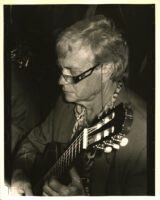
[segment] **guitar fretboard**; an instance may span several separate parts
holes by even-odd
[[[52,175],[56,175],[57,177],[61,177],[65,171],[65,170],[69,168],[69,167],[76,158],[79,153],[80,155],[82,148],[83,150],[83,136],[84,132],[82,131],[76,138],[69,146],[64,153],[60,156],[56,162],[49,170],[45,175],[43,179],[44,180],[45,180]],[[97,130],[97,125],[94,126],[89,128],[88,129],[88,134],[90,134],[96,130]]]
[[[57,177],[63,176],[62,175],[65,171],[65,170],[69,168],[69,167],[75,159],[80,152],[81,152],[82,148],[83,136],[83,132],[81,132],[77,138],[73,141],[67,149],[59,158],[53,166],[47,173],[44,177],[44,180],[48,177],[52,175],[54,175],[56,174]]]

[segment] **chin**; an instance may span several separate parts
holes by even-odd
[[[76,102],[77,100],[74,95],[73,93],[64,93],[65,100],[68,102]]]

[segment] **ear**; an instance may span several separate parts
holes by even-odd
[[[105,62],[102,66],[102,72],[104,76],[102,76],[108,79],[112,76],[113,73],[115,68],[115,64],[112,62],[108,63],[105,64]]]

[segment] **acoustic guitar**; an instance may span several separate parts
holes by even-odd
[[[45,180],[52,176],[61,177],[69,170],[73,163],[83,151],[93,149],[97,149],[102,150],[107,153],[109,153],[113,150],[117,150],[121,147],[127,145],[128,141],[126,137],[130,129],[132,123],[133,117],[133,112],[130,104],[124,104],[122,103],[114,108],[103,114],[99,120],[92,126],[88,128],[84,128],[83,131],[76,135],[75,136],[62,154],[58,158],[48,170],[44,174],[39,177],[39,180],[34,181],[33,187],[33,191],[34,195],[39,196],[41,195],[42,187]]]

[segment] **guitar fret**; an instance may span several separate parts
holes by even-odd
[[[60,174],[62,174],[63,165],[63,161],[61,156],[60,158]]]
[[[59,169],[58,172],[59,170],[59,176],[61,173],[61,159],[59,159],[59,167],[58,165]]]
[[[57,167],[55,167],[57,166],[53,167],[53,173],[56,174],[57,174]]]
[[[68,159],[69,161],[68,157],[69,159],[68,150],[66,153],[66,166],[67,168],[69,166]]]
[[[60,169],[61,167],[61,159],[59,159],[57,163],[58,164],[54,166],[57,166],[54,168]],[[58,177],[60,174],[60,170],[58,170]]]
[[[82,141],[83,137],[83,133],[81,134],[77,137],[77,138],[69,147],[59,158],[55,164],[51,170],[50,168],[50,174],[51,172],[53,173],[57,175],[57,176],[61,176],[63,173],[66,167],[68,167],[73,160],[77,155],[77,153],[80,153],[81,149]],[[48,175],[46,176],[49,176],[49,172]]]
[[[69,147],[68,152],[68,163],[67,161],[69,167],[70,163],[70,151],[71,149]]]
[[[73,157],[76,157],[76,139],[75,142],[73,144]]]
[[[83,133],[83,131],[69,147],[59,158],[53,166],[54,167],[51,167],[49,171],[44,175],[43,180],[45,180],[52,175],[52,174],[57,176],[60,177],[63,173],[65,169],[66,168],[71,164],[75,156],[76,159],[77,153],[77,152],[80,153],[82,148]],[[36,187],[38,185],[37,183]]]
[[[69,162],[69,155],[68,153],[68,157],[66,162],[67,166],[68,167],[70,163]]]
[[[71,147],[71,160],[73,160],[73,144]]]
[[[68,154],[68,167],[70,164],[70,149],[69,147]]]
[[[67,156],[65,151],[64,156],[64,168],[66,164],[66,162]]]
[[[64,171],[64,166],[65,168],[64,164],[65,164],[63,156],[62,157],[62,175]]]
[[[63,168],[62,172],[64,172],[65,166],[65,152],[64,155],[62,157]]]
[[[81,141],[79,139],[79,153],[80,153]]]
[[[64,167],[63,171],[65,169],[66,165],[66,152],[64,153],[63,162],[63,169]]]
[[[78,153],[80,153],[80,149],[81,139],[81,133],[78,140]]]
[[[67,152],[65,152],[64,157],[64,166],[67,167]]]
[[[76,158],[77,152],[76,149],[77,151],[77,146],[75,142],[75,156]]]

